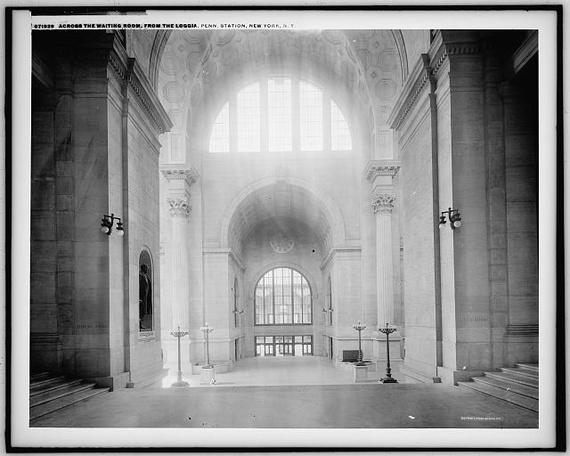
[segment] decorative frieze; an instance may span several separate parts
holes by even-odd
[[[179,198],[167,198],[167,202],[169,206],[169,213],[173,216],[180,216],[189,217],[191,211],[191,207],[187,198],[181,197]]]
[[[377,193],[372,196],[371,202],[372,208],[375,214],[380,213],[391,213],[393,209],[396,199],[396,195],[393,193],[388,192],[384,193]]]

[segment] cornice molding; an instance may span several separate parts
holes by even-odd
[[[371,198],[371,204],[373,211],[375,214],[379,213],[390,214],[394,208],[395,202],[397,197],[395,193],[389,192],[375,192]]]
[[[433,93],[435,89],[437,77],[440,71],[451,56],[462,55],[472,55],[479,54],[482,50],[481,42],[470,32],[437,31],[433,39],[428,53],[422,54],[411,71],[389,116],[387,122],[391,128],[398,129],[416,104],[421,94],[429,83],[429,90]]]
[[[169,212],[171,216],[176,217],[176,216],[189,217],[191,211],[191,207],[189,203],[189,199],[183,196],[175,197],[171,197],[167,198],[167,202],[169,206]]]
[[[397,130],[415,105],[420,95],[425,88],[430,79],[429,58],[426,54],[422,54],[413,68],[400,93],[400,95],[394,104],[393,108],[387,120],[388,125],[392,128]]]
[[[52,90],[55,86],[53,74],[49,68],[41,58],[37,54],[32,53],[32,73],[41,84],[45,87]]]
[[[142,108],[147,116],[150,123],[157,131],[160,134],[170,131],[173,126],[173,124],[152,87],[147,76],[135,58],[129,57],[120,41],[119,37],[115,35],[114,40],[108,52],[107,60],[108,66],[118,79],[129,88]]]
[[[532,57],[538,53],[538,31],[532,30],[523,42],[515,51],[512,58],[512,71],[516,74],[521,70]]]
[[[320,268],[323,270],[327,267],[330,262],[336,255],[345,253],[346,254],[354,253],[358,254],[361,253],[362,248],[358,245],[345,245],[347,246],[332,247],[327,254],[321,264]]]
[[[227,255],[233,259],[241,270],[245,271],[246,267],[243,261],[240,256],[236,251],[231,248],[219,248],[212,247],[203,249],[203,254],[208,255],[217,255],[221,254],[223,255]]]
[[[154,91],[142,69],[135,58],[129,58],[128,63],[128,68],[127,81],[132,90],[136,95],[138,100],[143,107],[151,122],[160,134],[170,131],[173,126],[173,124]]]
[[[389,176],[393,177],[399,172],[400,168],[400,162],[391,160],[370,160],[365,169],[365,177],[369,182],[373,182],[376,177],[381,176]]]

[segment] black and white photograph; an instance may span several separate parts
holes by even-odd
[[[563,361],[556,319],[565,314],[556,298],[557,177],[561,131],[557,132],[559,15],[557,8],[434,11],[388,9],[160,9],[156,6],[136,10],[12,9],[11,65],[5,76],[11,79],[10,218],[12,229],[9,316],[9,416],[12,448],[363,448],[555,448],[560,386],[556,364]]]

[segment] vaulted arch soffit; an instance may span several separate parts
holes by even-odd
[[[328,87],[335,95],[339,104],[356,125],[368,127],[352,134],[366,133],[371,137],[362,137],[361,145],[370,150],[376,130],[386,128],[385,122],[408,70],[405,43],[400,31],[377,30],[271,31],[211,30],[175,31],[156,35],[149,64],[150,74],[155,68],[157,93],[174,124],[173,133],[183,137],[204,137],[203,132],[212,121],[231,88],[235,89],[249,79],[272,70],[274,74],[281,69],[292,75],[296,73]],[[203,146],[193,144],[192,148],[202,150]]]
[[[256,227],[265,220],[283,218],[288,218],[303,222],[315,234],[325,252],[331,247],[345,244],[346,240],[344,218],[333,200],[309,182],[297,178],[289,177],[285,179],[271,176],[252,183],[242,190],[234,199],[225,211],[226,215],[222,221],[220,235],[221,247],[230,247],[239,253],[241,249],[241,244]]]

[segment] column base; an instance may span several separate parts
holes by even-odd
[[[395,379],[391,377],[386,377],[381,379],[380,378],[379,382],[384,384],[389,383],[397,383],[399,382]]]
[[[171,387],[189,387],[189,383],[185,381],[177,381],[173,383],[172,382]]]
[[[483,369],[477,370],[454,370],[450,368],[442,367],[437,367],[437,373],[440,378],[442,383],[450,385],[457,385],[457,382],[462,381],[467,381],[471,380],[471,378],[483,375]]]

